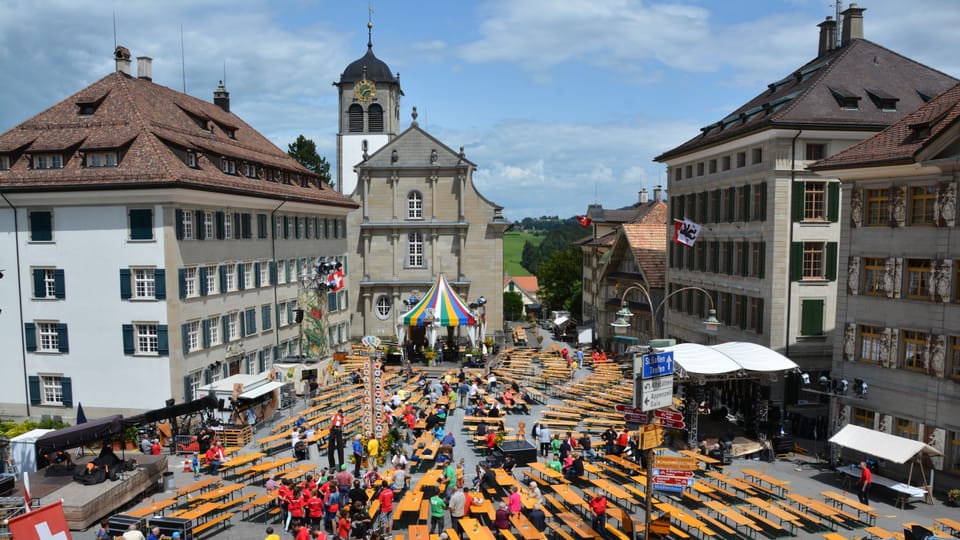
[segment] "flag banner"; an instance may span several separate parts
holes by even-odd
[[[575,217],[580,225],[584,227],[588,226],[592,223],[592,219],[590,217],[582,215],[576,215]]]
[[[18,540],[73,540],[67,525],[61,501],[57,501],[40,508],[13,518],[9,520],[8,527],[12,537]]]
[[[678,220],[674,219],[674,242],[690,247],[693,247],[701,229],[701,225],[695,223],[686,219],[682,220]]]
[[[336,292],[340,290],[344,287],[343,278],[343,274],[342,270],[336,270],[329,275],[327,279],[327,285],[331,292]]]

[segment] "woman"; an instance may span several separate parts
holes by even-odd
[[[285,529],[289,530],[291,524],[295,527],[297,527],[303,523],[305,514],[304,511],[304,499],[298,487],[293,493],[293,495],[288,503],[288,518],[285,524],[286,525]]]
[[[518,489],[517,485],[511,485],[511,492],[508,499],[508,508],[511,514],[515,515],[519,514],[522,508],[522,503],[521,496]]]
[[[532,481],[529,485],[529,489],[527,493],[529,497],[538,503],[543,505],[545,500],[543,496],[542,492],[536,482]]]

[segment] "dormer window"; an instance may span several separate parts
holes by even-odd
[[[101,151],[97,152],[86,152],[85,166],[90,168],[109,167],[116,167],[118,163],[118,156],[116,151]]]
[[[257,178],[257,167],[255,164],[247,163],[244,166],[244,175],[249,178]]]
[[[107,94],[106,92],[103,95],[94,97],[88,95],[77,99],[75,103],[78,108],[78,115],[83,116],[90,116],[94,114],[103,101]]]
[[[236,175],[236,162],[233,160],[225,157],[221,159],[221,168],[224,173],[232,175]]]
[[[63,160],[61,155],[57,154],[39,154],[33,156],[33,169],[63,169]]]
[[[188,151],[186,155],[186,162],[189,167],[194,168],[198,168],[198,157],[196,152],[192,151]]]
[[[839,87],[829,87],[829,89],[835,99],[842,110],[860,110],[859,104],[861,97],[849,90]]]
[[[10,157],[6,155],[0,155],[0,171],[6,171],[10,169]]]
[[[884,92],[878,90],[866,89],[868,95],[875,105],[883,112],[897,112],[897,106],[898,98]]]

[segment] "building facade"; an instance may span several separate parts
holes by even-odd
[[[0,284],[0,335],[5,343],[1,406],[7,416],[72,416],[72,408],[82,402],[88,415],[123,414],[161,407],[167,399],[190,400],[199,386],[236,373],[262,373],[280,358],[301,353],[302,315],[323,317],[325,334],[310,341],[328,355],[350,336],[346,290],[309,296],[319,305],[299,305],[299,298],[314,285],[314,264],[323,260],[347,268],[346,217],[357,206],[318,179],[230,111],[228,94],[221,84],[211,104],[152,82],[150,58],[138,58],[138,76],[131,76],[129,51],[119,46],[116,71],[0,136],[0,249],[11,255]]]
[[[958,177],[960,170],[960,84],[877,135],[812,166],[819,174],[839,177],[842,184],[843,216],[839,253],[841,279],[837,288],[837,330],[843,339],[836,339],[830,389],[835,402],[831,433],[849,423],[928,443],[944,453],[944,458],[934,458],[934,467],[952,475],[952,485],[960,485],[960,250],[957,214]]]
[[[821,23],[818,55],[721,120],[704,127],[696,137],[655,158],[668,166],[671,219],[692,221],[703,226],[693,248],[674,243],[668,249],[667,294],[689,285],[709,290],[722,325],[714,340],[756,342],[791,357],[806,372],[830,371],[836,331],[834,326],[842,196],[838,179],[811,173],[806,166],[856,143],[911,112],[955,82],[954,78],[901,56],[863,38],[863,9],[852,4],[844,13],[841,45],[835,48],[836,22],[829,18]],[[666,313],[667,337],[702,343],[708,339],[700,324],[709,306],[701,293],[686,291],[671,298]]]

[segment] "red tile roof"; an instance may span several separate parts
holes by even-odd
[[[146,80],[114,72],[1,135],[0,152],[11,155],[11,170],[0,172],[0,190],[15,191],[162,187],[177,187],[354,208],[359,206],[327,185],[237,116],[215,105]],[[119,149],[120,160],[116,167],[83,167],[81,151]],[[63,168],[38,170],[30,168],[28,156],[39,151],[63,155]],[[243,176],[243,163],[285,172],[291,180],[287,183]],[[237,174],[225,174],[218,165],[222,157],[236,161]],[[184,159],[188,150],[196,151],[199,158],[197,168],[188,167]],[[80,115],[81,105],[94,108],[93,114]],[[295,183],[298,174],[306,187]]]
[[[626,223],[622,225],[625,237],[650,288],[665,288],[667,232],[666,224],[667,212],[666,204],[661,202],[657,210],[646,215],[642,222],[636,223]]]
[[[539,289],[538,281],[536,276],[505,276],[502,284],[507,285],[511,280],[522,289],[528,293],[535,295]]]
[[[891,165],[915,162],[918,155],[943,133],[960,122],[960,84],[957,84],[922,107],[879,133],[852,146],[828,158],[809,166],[810,170],[827,170],[845,168],[858,168],[882,165]]]

